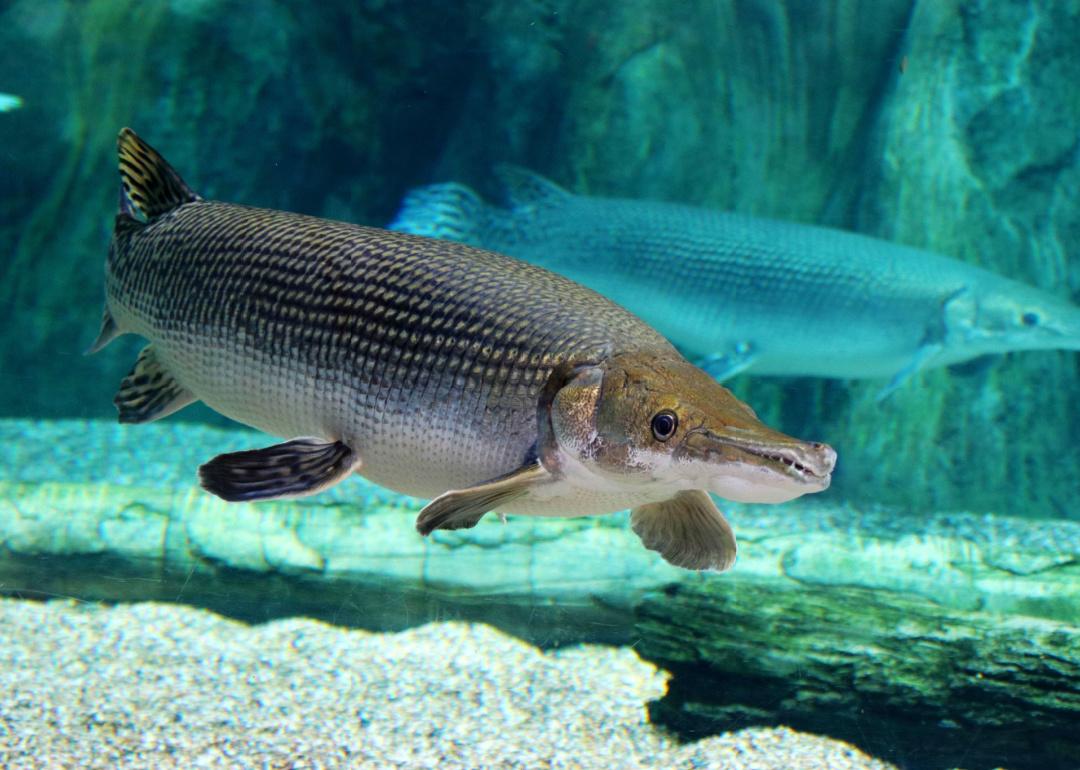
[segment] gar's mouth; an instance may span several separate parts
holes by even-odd
[[[698,440],[687,443],[687,452],[707,461],[722,463],[747,463],[771,469],[801,483],[816,485],[828,485],[836,459],[836,452],[826,444],[793,441],[790,446],[763,445],[750,441],[744,441],[703,432],[697,436]]]
[[[801,475],[814,479],[821,480],[829,477],[831,473],[831,464],[827,469],[819,470],[811,467],[807,465],[795,458],[787,455],[777,453],[765,452],[751,448],[743,447],[742,449],[749,454],[764,458],[772,461],[780,463]]]

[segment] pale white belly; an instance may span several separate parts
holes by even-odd
[[[665,482],[655,480],[648,482],[600,476],[584,466],[574,455],[561,448],[557,452],[558,476],[548,483],[536,486],[528,495],[510,503],[501,512],[538,516],[585,516],[611,513],[645,504],[669,499],[682,489],[689,488],[687,481]]]
[[[357,472],[374,483],[404,494],[430,499],[452,489],[461,489],[492,479],[516,468],[535,439],[535,422],[530,435],[507,419],[496,419],[490,430],[478,431],[470,418],[468,399],[449,398],[423,404],[393,384],[378,393],[357,384],[354,373],[326,369],[305,370],[296,358],[271,358],[246,345],[240,336],[234,343],[212,345],[186,334],[156,334],[148,328],[138,332],[152,339],[161,361],[179,382],[209,407],[234,420],[279,438],[313,437],[345,443],[359,453],[362,462]],[[537,502],[525,507],[540,515],[566,515],[577,511],[577,500],[569,498]],[[582,500],[591,512],[608,512],[626,507],[615,500]],[[377,402],[377,409],[364,407]]]
[[[296,358],[273,358],[257,351],[239,335],[227,343],[208,344],[204,338],[183,333],[163,334],[143,327],[136,332],[153,340],[161,361],[183,386],[214,410],[234,420],[283,439],[307,436],[345,443],[360,454],[361,464],[357,472],[372,482],[403,494],[430,499],[452,489],[463,489],[507,473],[518,465],[525,446],[535,440],[535,426],[532,436],[506,436],[496,428],[483,434],[467,427],[470,422],[459,413],[469,405],[451,399],[424,408],[403,392],[388,391],[378,399],[383,408],[376,410],[362,408],[368,395],[357,387],[350,372],[304,369]],[[671,497],[676,490],[602,483],[580,469],[538,488],[498,510],[503,513],[536,516],[582,516],[611,513]]]
[[[649,493],[642,491],[625,491],[617,493],[591,490],[569,485],[565,482],[552,482],[550,493],[539,496],[532,494],[517,500],[496,510],[497,512],[518,515],[546,517],[576,517],[614,513],[648,503],[670,498],[674,494],[662,494],[658,496],[656,492]]]

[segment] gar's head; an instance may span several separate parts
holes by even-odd
[[[1043,350],[1047,349],[1080,350],[1080,308],[1067,300],[1037,288],[998,276],[987,276],[984,280],[956,292],[945,301],[946,344],[938,364],[956,363],[980,355],[1022,350]]]
[[[549,408],[552,439],[563,462],[576,463],[605,482],[624,485],[653,485],[664,492],[694,489],[708,490],[727,499],[744,502],[780,502],[828,488],[837,455],[825,444],[797,440],[765,426],[750,408],[703,371],[678,357],[627,353],[573,373],[552,398]]]

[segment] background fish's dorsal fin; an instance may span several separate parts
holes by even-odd
[[[186,184],[178,174],[159,153],[137,136],[133,130],[125,127],[120,131],[117,142],[119,166],[124,192],[129,200],[148,220],[152,220],[184,204],[201,199]]]
[[[543,176],[521,167],[508,164],[501,164],[495,168],[495,175],[503,187],[505,202],[513,208],[532,206],[555,205],[564,201],[571,193]]]
[[[452,182],[435,184],[409,190],[394,220],[387,229],[424,236],[458,241],[483,248],[482,232],[492,213],[475,192],[466,186]]]

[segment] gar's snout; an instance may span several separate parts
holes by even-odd
[[[687,437],[682,457],[699,468],[709,477],[708,489],[723,497],[741,502],[782,502],[805,494],[823,491],[829,487],[837,456],[832,447],[824,443],[802,441],[770,429],[758,423],[752,430],[701,430]]]
[[[763,427],[755,432],[716,431],[704,430],[689,436],[685,446],[685,456],[717,465],[740,463],[770,469],[799,481],[817,486],[821,489],[827,488],[837,457],[835,450],[829,445],[818,442],[804,442]]]

